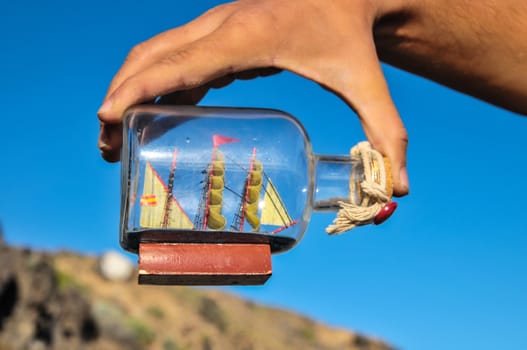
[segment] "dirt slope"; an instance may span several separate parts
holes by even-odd
[[[392,348],[382,342],[347,330],[328,327],[291,312],[265,307],[216,290],[181,287],[138,286],[135,279],[127,282],[113,282],[103,279],[97,271],[97,258],[64,252],[55,255],[2,246],[0,250],[0,263],[4,269],[0,276],[0,350],[17,349],[153,349],[168,350],[197,349],[201,350],[218,349],[262,350],[299,349],[341,349],[384,350]]]

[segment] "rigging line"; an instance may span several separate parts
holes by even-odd
[[[249,170],[244,167],[240,164],[238,163],[232,158],[224,153],[224,157],[240,168],[245,172],[249,172]],[[225,182],[224,187],[224,188],[228,190],[232,193],[241,198],[243,198],[243,196],[236,192],[232,189],[227,186]]]
[[[240,198],[243,198],[243,196],[235,191],[229,187],[225,185],[224,188],[230,192],[234,194]]]
[[[212,188],[212,183],[211,179],[212,175],[212,162],[209,166],[209,170],[207,175],[208,181],[207,179],[207,184],[205,190],[206,190],[205,195],[205,209],[202,230],[206,230],[208,221],[208,216],[210,208],[209,209],[210,203],[210,195]]]
[[[281,227],[271,232],[272,235],[276,234],[285,230],[297,224],[298,223],[298,219],[293,220],[291,223]]]
[[[232,192],[240,198],[240,200],[237,213],[234,213],[234,217],[233,221],[231,225],[231,228],[237,231],[240,231],[240,222],[244,216],[244,211],[243,213],[245,197],[239,193],[232,190],[232,189],[228,188],[228,190]],[[245,185],[244,183],[243,193],[246,193],[246,181],[244,181]]]
[[[234,160],[234,158],[232,158],[229,156],[225,154],[224,153],[225,158],[232,162],[233,164],[237,166],[245,172],[247,172],[250,170],[248,169],[239,163]]]
[[[203,184],[201,192],[200,200],[198,208],[198,210],[195,216],[194,223],[195,227],[200,227],[203,223],[203,217],[205,210],[205,205],[207,194],[207,190],[209,185],[208,182],[208,173],[204,173],[206,174],[204,180],[201,181],[200,184]]]

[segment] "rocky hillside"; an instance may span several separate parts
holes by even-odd
[[[96,258],[69,253],[50,254],[1,245],[0,251],[0,350],[23,349],[35,350],[42,349],[159,349],[163,350],[192,349],[206,350],[213,349],[344,349],[381,350],[391,349],[386,344],[347,330],[331,328],[294,313],[258,305],[218,291],[181,287],[137,286],[135,278],[124,282],[112,282],[101,277],[98,272]]]

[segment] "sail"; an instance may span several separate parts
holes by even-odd
[[[143,193],[140,199],[141,210],[140,213],[140,226],[147,228],[165,228],[163,223],[166,213],[166,204],[168,189],[167,187],[150,163],[146,163],[144,179]],[[191,221],[181,207],[178,201],[173,197],[168,209],[167,223],[166,228],[193,229],[194,227]]]
[[[208,182],[209,186],[207,202],[207,209],[206,226],[211,229],[216,230],[220,230],[224,229],[226,225],[226,218],[221,214],[223,198],[225,169],[225,165],[223,153],[217,149],[214,149],[213,159],[210,165],[209,176]]]
[[[253,159],[253,162],[251,166],[247,180],[246,187],[246,192],[244,206],[244,216],[246,221],[253,227],[254,231],[259,231],[260,227],[260,220],[258,217],[258,202],[259,196],[262,186],[263,168],[261,162],[257,160]]]
[[[225,217],[221,214],[221,204],[219,205],[214,205],[210,204],[208,210],[208,214],[207,227],[214,230],[220,230],[224,229],[226,225],[226,221]]]
[[[278,192],[269,177],[265,190],[264,200],[261,218],[260,220],[262,224],[270,225],[285,226],[292,224],[292,220],[288,213],[280,196]]]

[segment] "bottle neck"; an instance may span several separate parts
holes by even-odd
[[[314,155],[314,179],[313,204],[313,210],[320,212],[335,212],[339,210],[339,202],[350,202],[350,181],[361,181],[364,175],[362,164],[352,164],[352,159],[348,156]]]

